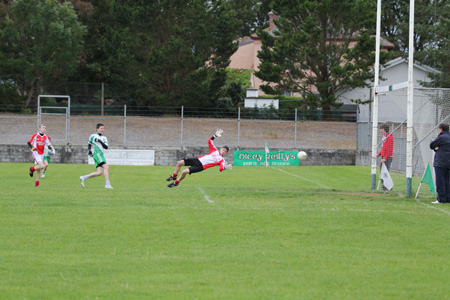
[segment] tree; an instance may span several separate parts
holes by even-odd
[[[177,106],[181,105],[202,106],[212,106],[218,97],[226,78],[225,68],[229,65],[229,59],[238,47],[233,41],[236,34],[233,16],[222,1],[173,0],[151,1],[116,0],[106,1],[105,0],[91,1],[94,6],[94,15],[86,20],[89,31],[86,42],[86,64],[80,68],[79,80],[103,81],[117,86],[122,97],[137,105],[160,106]]]
[[[84,30],[83,26],[78,22],[76,13],[70,3],[61,4],[55,0],[40,1],[36,0],[18,0],[9,5],[2,6],[0,25],[0,77],[2,81],[16,85],[21,96],[26,96],[23,107],[27,107],[40,91],[44,83],[55,78],[66,78],[75,71],[81,49]]]
[[[369,29],[374,27],[376,16],[376,2],[368,0],[319,1],[293,0],[272,1],[272,9],[280,18],[276,21],[277,29],[275,36],[261,30],[259,34],[262,39],[262,48],[258,55],[261,61],[258,72],[254,74],[266,82],[261,88],[268,94],[281,94],[287,90],[304,94],[310,105],[322,107],[326,116],[330,116],[332,107],[337,107],[341,105],[335,101],[344,92],[359,87],[368,87],[374,75],[371,71],[374,61],[375,39],[371,37]],[[311,85],[317,89],[318,95],[310,90]],[[386,60],[385,52],[381,57],[381,63]]]
[[[436,69],[441,72],[430,74],[432,81],[428,86],[446,87],[450,87],[450,48],[449,44],[450,16],[450,6],[446,0],[415,0],[414,38],[414,57],[416,61]],[[381,29],[382,35],[395,45],[395,49],[392,53],[393,57],[408,57],[409,45],[409,1],[392,0],[382,2],[382,16]]]
[[[233,16],[236,21],[236,29],[237,37],[249,36],[254,33],[255,33],[258,28],[267,28],[269,25],[268,14],[270,11],[269,5],[271,0],[256,1],[254,0],[226,0],[224,1],[229,8]]]

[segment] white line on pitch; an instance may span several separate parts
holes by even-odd
[[[450,215],[450,212],[448,211],[435,206],[429,205],[420,201],[421,200],[416,199],[416,203],[417,202],[421,204],[430,208],[435,209]],[[439,205],[438,203],[437,205]]]
[[[206,201],[208,201],[210,203],[214,203],[209,197],[206,193],[201,187],[197,187],[197,189],[199,189],[203,195]]]
[[[301,179],[315,184],[324,188],[328,189],[332,189],[332,188],[321,184],[317,182],[304,177],[300,176],[296,174],[291,173],[278,168],[273,168],[282,172],[290,175]]]

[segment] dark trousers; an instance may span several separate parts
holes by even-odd
[[[450,203],[450,168],[448,168],[434,167],[435,171],[436,182],[437,200],[442,203]]]

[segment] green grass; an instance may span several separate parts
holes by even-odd
[[[190,176],[176,188],[167,189],[165,178],[173,172],[173,167],[147,167],[111,166],[111,180],[114,190],[104,190],[104,177],[87,180],[83,190],[78,177],[93,171],[92,166],[52,164],[39,188],[34,188],[34,180],[29,177],[27,170],[30,164],[2,164],[0,175],[0,299],[444,299],[450,294],[449,230],[450,206],[431,206],[432,197],[419,199],[403,196],[405,183],[404,175],[393,174],[396,192],[370,192],[370,169],[366,167],[236,167],[230,172],[221,173],[215,168]],[[415,177],[413,186],[419,185]],[[426,196],[427,186],[422,188]]]

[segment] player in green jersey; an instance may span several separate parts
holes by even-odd
[[[53,146],[51,150],[48,146],[49,145],[45,145],[44,152],[44,160],[43,160],[45,168],[43,169],[41,177],[45,177],[46,172],[49,164],[50,162],[50,156],[56,155],[55,154],[55,149]],[[48,138],[51,143],[51,139],[49,136]]]
[[[80,176],[81,184],[85,188],[85,181],[90,178],[100,176],[104,174],[106,184],[105,185],[105,189],[113,189],[110,183],[109,178],[109,166],[106,162],[104,155],[104,152],[109,146],[107,138],[103,135],[104,129],[104,125],[100,123],[96,125],[96,133],[91,135],[89,139],[88,146],[89,154],[94,160],[95,166],[97,171],[84,176]]]

